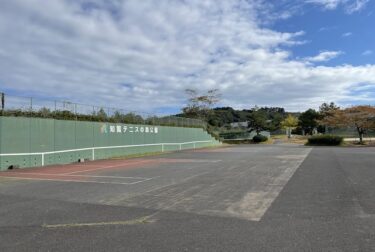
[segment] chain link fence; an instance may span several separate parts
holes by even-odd
[[[358,138],[358,132],[353,128],[335,128],[327,127],[326,130],[326,134],[336,135],[341,136],[347,138]],[[374,138],[375,136],[375,130],[373,129],[368,129],[364,135],[365,138]]]
[[[173,116],[158,116],[154,114],[136,111],[132,111],[118,108],[82,104],[65,101],[49,100],[41,98],[15,96],[2,93],[0,93],[1,104],[0,116],[28,117],[51,118],[61,120],[95,121],[102,122],[137,124],[184,127],[207,128],[207,124],[203,121],[198,119],[188,118]]]

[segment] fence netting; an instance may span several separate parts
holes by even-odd
[[[66,101],[49,100],[42,98],[16,96],[0,93],[1,102],[0,113],[1,116],[15,116],[45,118],[50,118],[62,120],[96,121],[103,122],[155,125],[185,127],[197,127],[206,128],[206,123],[199,119],[174,116],[167,116],[157,115],[149,113],[109,107],[83,104]]]

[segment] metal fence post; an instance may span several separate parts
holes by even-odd
[[[1,110],[3,111],[5,107],[5,94],[3,93],[1,93]]]
[[[204,127],[202,122],[196,119],[174,116],[158,116],[158,115],[146,112],[131,111],[127,115],[125,110],[117,108],[106,107],[102,107],[91,105],[75,103],[67,101],[52,100],[31,97],[13,96],[8,96],[4,93],[0,92],[0,111],[3,115],[9,111],[9,114],[18,113],[27,117],[31,116],[47,118],[79,120],[96,121],[104,121],[109,122],[139,124],[178,127],[196,127],[200,125]],[[17,101],[13,105],[13,99]]]
[[[56,120],[57,108],[57,102],[58,101],[54,100],[54,109],[53,113],[54,111],[53,115],[54,113],[54,117]]]
[[[30,117],[32,115],[33,109],[33,99],[34,98],[30,97]]]

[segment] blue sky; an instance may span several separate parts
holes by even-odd
[[[365,4],[362,9],[348,14],[345,4],[339,4],[335,9],[328,9],[321,5],[311,4],[300,9],[300,12],[287,19],[278,21],[271,25],[272,29],[285,32],[292,32],[296,30],[302,30],[305,32],[304,39],[309,42],[298,47],[291,48],[293,53],[297,57],[308,57],[315,54],[320,51],[331,51],[342,52],[340,56],[324,63],[326,66],[334,66],[340,64],[349,64],[358,66],[368,64],[375,64],[375,58],[373,54],[375,51],[375,41],[374,30],[371,25],[375,23],[375,1],[363,1]],[[290,3],[294,1],[286,1]]]
[[[321,103],[333,101],[342,106],[357,104],[374,104],[375,94],[375,0],[228,0],[224,1],[214,0],[115,0],[111,1],[97,0],[13,0],[0,2],[0,90],[10,94],[63,100],[157,113],[178,113],[187,101],[183,89],[192,88],[202,92],[216,87],[223,93],[220,106],[230,106],[241,109],[256,106],[281,106],[290,111],[301,111],[311,107],[316,109]]]

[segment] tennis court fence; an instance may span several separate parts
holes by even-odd
[[[152,125],[169,126],[184,127],[207,128],[207,124],[203,121],[199,119],[181,117],[177,116],[166,116],[137,111],[133,111],[120,108],[83,104],[66,101],[50,100],[43,98],[29,97],[25,97],[5,94],[0,92],[0,97],[1,101],[0,106],[0,116],[26,117],[45,118],[50,118],[62,120],[92,121],[103,122],[120,123],[139,124]]]

